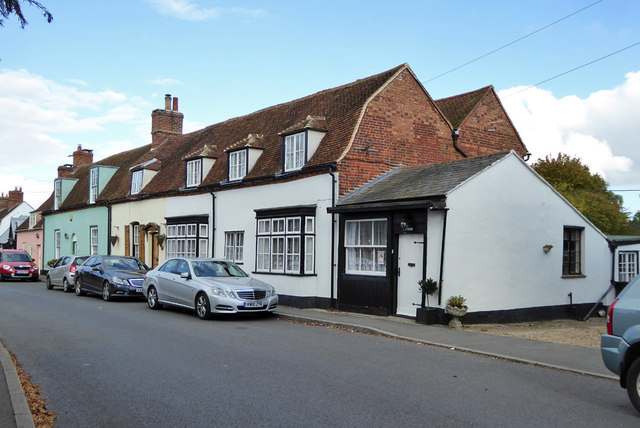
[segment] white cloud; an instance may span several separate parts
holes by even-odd
[[[610,90],[602,90],[591,94],[584,100],[573,95],[557,99],[550,91],[536,88],[523,91],[521,87],[504,90],[499,93],[502,102],[532,155],[532,161],[549,155],[556,156],[559,152],[577,157],[589,166],[591,171],[599,173],[613,186],[640,186],[640,135],[636,130],[640,108],[640,72],[626,74],[626,82],[620,86]]]
[[[73,86],[60,84],[24,70],[0,69],[0,120],[2,156],[0,156],[0,192],[22,186],[27,201],[36,209],[48,196],[59,165],[71,162],[70,155],[80,143],[85,148],[95,149],[94,159],[98,160],[115,153],[148,143],[149,121],[148,116],[149,104],[138,97],[132,97],[110,90],[92,91],[86,87],[79,90]],[[146,136],[139,136],[130,130],[143,125],[147,130]]]
[[[207,7],[203,7],[191,0],[146,0],[152,7],[163,15],[175,17],[179,19],[193,21],[203,21],[217,18],[224,14],[233,15],[243,17],[258,17],[266,15],[265,11],[261,9],[252,9],[240,7],[227,8]]]

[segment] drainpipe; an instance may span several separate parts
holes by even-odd
[[[211,191],[210,194],[212,197],[212,217],[211,238],[211,258],[215,257],[215,233],[216,229],[215,212],[215,203],[216,197],[213,191]]]
[[[452,135],[453,145],[457,152],[458,151],[464,158],[468,157],[457,144],[460,134],[460,130],[458,129],[454,129],[456,130],[452,130]]]
[[[330,285],[331,289],[330,294],[330,307],[334,310],[336,306],[335,301],[334,287],[335,261],[335,214],[331,212],[331,257],[330,280]],[[335,207],[336,191],[336,182],[337,182],[334,170],[335,170],[337,164],[333,163],[329,166],[329,173],[332,178],[332,197],[331,208]]]
[[[444,218],[443,219],[443,227],[442,236],[441,251],[439,277],[438,304],[441,305],[442,297],[443,267],[444,261],[445,241],[446,233],[447,215],[449,208],[440,208],[430,207],[429,210],[434,210],[443,211]]]

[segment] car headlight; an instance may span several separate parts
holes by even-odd
[[[213,294],[216,296],[222,297],[226,297],[226,293],[225,292],[222,288],[214,286],[211,286],[212,295]]]
[[[123,286],[128,284],[128,282],[127,281],[115,276],[113,276],[112,279],[113,284],[117,285],[121,285]]]
[[[277,295],[276,291],[274,287],[271,287],[267,289],[267,297],[272,297]]]
[[[13,269],[12,268],[10,265],[2,265],[2,269],[9,270]]]

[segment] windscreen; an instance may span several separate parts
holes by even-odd
[[[199,277],[245,277],[248,275],[235,264],[230,262],[207,260],[205,261],[191,261],[194,274]]]
[[[2,253],[1,256],[1,260],[7,262],[32,262],[32,260],[31,256],[27,253]]]
[[[140,262],[135,259],[127,258],[105,258],[103,262],[105,270],[120,270],[124,271],[135,270],[149,270],[144,264]]]

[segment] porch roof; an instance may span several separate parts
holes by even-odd
[[[487,156],[466,159],[458,161],[434,165],[406,168],[399,168],[384,175],[355,191],[343,197],[331,211],[335,212],[354,211],[363,208],[385,205],[390,206],[398,206],[399,203],[427,207],[431,206],[440,208],[446,206],[446,195],[451,191],[464,182],[510,154],[508,153],[500,153]]]

